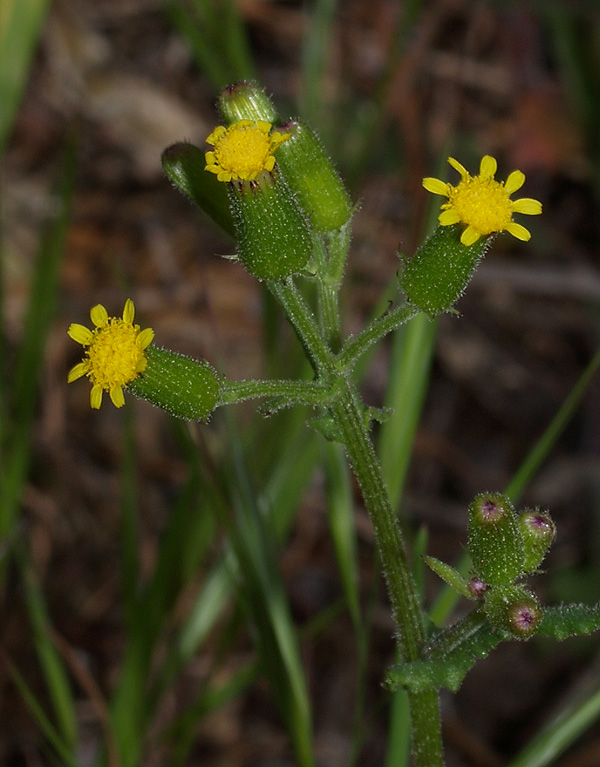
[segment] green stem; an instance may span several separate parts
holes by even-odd
[[[374,529],[376,544],[380,555],[392,606],[392,611],[398,630],[398,638],[401,660],[415,660],[420,658],[424,639],[421,610],[403,539],[384,483],[380,464],[370,438],[362,404],[355,387],[343,373],[335,357],[321,335],[317,324],[291,280],[270,283],[270,288],[281,302],[317,373],[335,378],[341,387],[339,397],[330,403],[329,408],[339,427],[349,460],[357,480]],[[438,698],[435,689],[409,693],[413,746],[416,767],[443,767],[443,759]]]
[[[410,303],[402,306],[391,309],[377,319],[368,327],[355,336],[349,338],[338,355],[338,362],[340,366],[346,369],[352,368],[362,354],[366,352],[370,346],[378,341],[401,325],[406,323],[421,311]]]
[[[221,382],[218,405],[233,404],[252,399],[264,397],[283,398],[291,404],[320,405],[325,405],[331,400],[332,392],[329,388],[319,383],[311,381],[270,380],[251,380],[227,381]]]

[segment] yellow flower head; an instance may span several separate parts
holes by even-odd
[[[68,335],[85,348],[85,359],[71,369],[68,375],[69,384],[85,375],[90,379],[92,386],[90,397],[90,406],[96,410],[101,406],[103,390],[108,391],[115,407],[122,407],[124,403],[123,387],[135,379],[147,367],[147,359],[144,351],[154,339],[154,332],[150,327],[140,332],[140,326],[133,324],[135,311],[133,301],[127,298],[122,317],[109,317],[104,306],[99,304],[93,307],[90,312],[91,321],[95,327],[92,331],[83,325],[72,323],[68,330]]]
[[[522,187],[526,176],[519,170],[512,171],[505,182],[500,182],[493,179],[497,169],[497,161],[488,154],[481,159],[479,175],[472,177],[462,165],[453,158],[448,158],[448,163],[460,173],[461,179],[456,187],[437,178],[423,178],[423,187],[430,192],[447,197],[448,201],[442,205],[442,212],[438,218],[442,226],[463,223],[467,225],[460,238],[463,245],[470,246],[481,237],[496,232],[506,231],[521,240],[528,241],[532,235],[525,227],[512,221],[513,213],[536,215],[542,213],[542,204],[538,201],[527,197],[512,201],[509,196]]]
[[[278,146],[289,138],[289,134],[271,133],[271,124],[261,120],[241,120],[227,127],[217,126],[205,141],[215,149],[205,153],[206,164],[205,170],[216,174],[219,181],[228,182],[232,180],[254,181],[262,170],[272,171],[275,164],[274,152]]]

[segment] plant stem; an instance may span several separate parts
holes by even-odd
[[[340,386],[340,395],[329,404],[329,410],[336,421],[374,529],[376,543],[381,559],[398,633],[400,659],[405,661],[420,659],[424,638],[421,610],[403,539],[384,483],[380,464],[370,438],[364,408],[355,387],[340,367],[338,361],[321,335],[318,325],[290,279],[278,283],[270,282],[270,288],[279,300],[304,347],[318,376],[323,375],[337,379]],[[437,692],[432,689],[419,692],[409,692],[413,749],[416,767],[443,767],[440,715]],[[400,323],[396,312],[394,327]]]
[[[324,405],[328,403],[333,393],[322,384],[314,381],[268,380],[251,380],[232,381],[228,380],[221,383],[218,405],[233,404],[262,397],[285,398],[289,406],[296,404],[317,405]]]
[[[357,335],[349,338],[344,345],[338,356],[338,363],[348,369],[352,367],[363,353],[367,351],[370,346],[403,324],[407,322],[419,313],[419,309],[411,304],[407,304],[389,310]]]

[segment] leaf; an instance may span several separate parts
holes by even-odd
[[[424,556],[423,559],[430,569],[435,573],[450,586],[456,590],[460,594],[471,600],[475,599],[469,589],[468,583],[461,573],[451,566],[431,556]]]
[[[485,657],[507,636],[503,633],[495,631],[480,611],[475,610],[449,628],[437,634],[430,646],[425,650],[425,657],[421,660],[412,661],[394,666],[387,672],[386,685],[392,689],[402,686],[417,692],[431,688],[444,687],[455,693],[459,689],[466,674],[477,661]]]
[[[589,606],[581,604],[569,604],[544,608],[543,618],[537,634],[543,636],[548,636],[561,641],[571,636],[590,634],[600,629],[600,604]]]

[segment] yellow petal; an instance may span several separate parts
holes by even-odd
[[[217,126],[212,132],[205,140],[206,143],[214,146],[218,141],[226,132],[226,128],[223,126]]]
[[[227,182],[231,181],[232,177],[232,174],[217,167],[215,171],[217,174],[217,178],[218,180],[223,182]],[[210,170],[210,168],[207,169]]]
[[[98,385],[94,385],[91,390],[90,395],[90,404],[91,408],[95,409],[99,409],[101,405],[102,401],[102,397],[103,391],[102,387]]]
[[[87,366],[85,362],[80,362],[71,368],[68,374],[67,382],[70,383],[80,378],[86,374],[87,370]]]
[[[446,196],[448,196],[448,189],[449,185],[441,180],[436,178],[431,177],[427,177],[423,179],[422,184],[425,189],[431,193]]]
[[[463,165],[453,158],[449,156],[448,162],[454,169],[458,171],[463,178],[470,176],[468,172]]]
[[[271,124],[267,122],[262,120],[257,120],[256,125],[260,130],[266,134],[268,134],[271,129],[272,125]]]
[[[446,226],[458,223],[461,219],[459,213],[454,209],[450,209],[444,211],[439,215],[438,220],[442,226]]]
[[[516,170],[510,173],[505,183],[505,190],[508,195],[512,194],[523,186],[525,180],[525,176],[523,172],[519,170]]]
[[[70,338],[71,338],[78,343],[85,346],[90,344],[93,337],[93,332],[84,326],[73,322],[69,327],[67,332]]]
[[[106,322],[108,318],[108,313],[104,306],[100,304],[98,304],[91,308],[90,315],[92,322],[95,326],[99,328],[103,326]]]
[[[153,328],[146,328],[140,333],[137,339],[137,343],[140,349],[144,349],[148,347],[154,338],[155,334]]]
[[[460,239],[461,243],[466,246],[469,246],[473,244],[480,238],[481,234],[471,226],[467,226],[467,227],[463,232]]]
[[[212,173],[217,174],[221,173],[221,169],[219,165],[215,164],[207,164],[204,169],[204,170]]]
[[[123,313],[123,319],[125,323],[132,324],[134,319],[135,313],[135,309],[134,304],[132,300],[128,298],[125,303]]]
[[[489,155],[485,155],[482,159],[480,163],[480,175],[489,178],[493,178],[497,170],[497,163],[496,159]]]
[[[146,357],[142,355],[141,354],[136,364],[136,374],[140,374],[146,370],[148,361]]]
[[[529,215],[538,215],[542,213],[542,203],[532,198],[521,198],[514,201],[512,205],[512,211]]]
[[[518,239],[526,242],[530,240],[531,234],[528,229],[523,226],[519,224],[514,222],[510,222],[505,228],[505,230]]]
[[[115,407],[119,408],[123,406],[125,403],[123,391],[121,385],[111,387],[110,392],[110,397]]]

